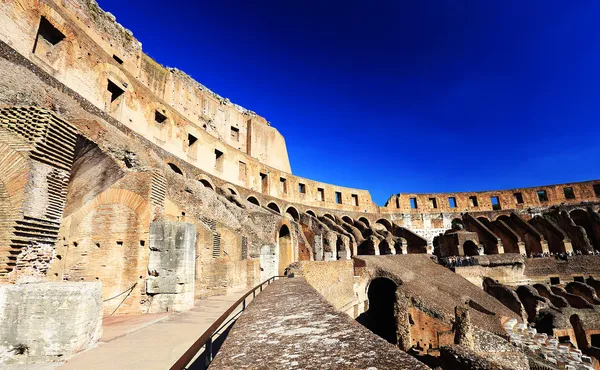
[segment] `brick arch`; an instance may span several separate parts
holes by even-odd
[[[249,202],[260,207],[261,205],[260,200],[256,197],[251,195],[251,196],[248,197],[247,200]]]
[[[352,225],[354,224],[354,220],[349,216],[347,215],[343,215],[341,218],[343,221],[348,223]]]
[[[148,201],[136,193],[123,189],[108,189],[108,190],[100,194],[93,199],[89,201],[71,216],[71,229],[76,230],[79,225],[86,216],[96,208],[102,205],[117,204],[123,205],[134,211],[138,218],[142,227],[147,228],[149,227],[150,219],[150,206]]]
[[[313,210],[309,209],[304,212],[305,213],[309,215],[311,215],[311,216],[316,218],[316,214]]]
[[[274,239],[279,250],[278,271],[279,275],[283,275],[283,270],[291,263],[296,262],[296,252],[294,248],[293,228],[289,219],[283,217],[275,230]]]
[[[299,213],[295,206],[289,205],[286,209],[283,215],[288,214],[296,221],[300,220],[299,219]]]
[[[227,189],[231,192],[232,190],[234,193],[234,195],[240,195],[240,193],[236,187],[232,184],[230,183],[226,183],[221,187]]]
[[[328,213],[324,213],[320,216],[322,217],[330,219],[330,220],[335,222],[335,218],[332,214]]]
[[[174,161],[166,161],[167,166],[169,166],[171,171],[172,171],[177,174],[181,175],[184,177],[185,177],[185,173],[184,171],[178,163]]]
[[[277,202],[271,201],[267,204],[267,206],[266,207],[271,210],[280,214],[282,214],[282,208]],[[276,209],[273,207],[274,206],[278,209]]]
[[[198,174],[200,175],[196,176],[196,180],[201,183],[204,187],[209,188],[213,190],[217,189],[216,188],[214,183],[210,177],[204,174]]]
[[[369,220],[365,217],[361,217],[357,220],[363,223],[368,227],[370,227],[370,223],[371,224]]]
[[[393,227],[392,222],[384,218],[380,218],[382,219],[379,219],[374,223],[382,225],[387,231],[391,232]]]

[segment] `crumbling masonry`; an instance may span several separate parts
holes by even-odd
[[[600,271],[594,254],[600,252],[600,180],[522,189],[446,194],[396,194],[382,208],[373,203],[368,191],[323,183],[292,175],[284,137],[262,117],[213,92],[179,70],[161,66],[144,53],[136,38],[92,0],[0,0],[0,323],[0,363],[54,360],[90,348],[100,337],[102,316],[188,310],[200,298],[254,285],[274,275],[297,271],[336,308],[361,321],[376,333],[383,323],[373,321],[377,311],[392,313],[380,336],[416,356],[463,359],[451,366],[490,361],[517,369],[528,361],[526,356],[506,344],[513,331],[502,326],[508,320],[525,320],[551,335],[569,338],[573,346],[594,355],[599,352],[597,312]],[[53,344],[41,341],[35,331],[19,336],[12,328],[16,301],[27,312],[56,318],[45,322],[45,331],[61,333]],[[43,303],[47,296],[88,313],[74,325],[67,325],[69,311],[54,311]],[[421,281],[443,275],[463,291],[433,282],[428,286],[412,281],[416,264],[432,274]],[[470,258],[476,265],[446,268],[432,261],[450,257]],[[384,294],[389,287],[390,299],[369,299],[369,289]],[[579,279],[563,288],[553,279]],[[444,291],[445,303],[436,302],[435,288]],[[17,324],[39,329],[39,321]],[[479,347],[477,337],[496,347]],[[550,255],[574,258],[555,261]],[[460,295],[471,290],[471,301]]]

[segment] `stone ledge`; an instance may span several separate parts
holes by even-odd
[[[212,369],[304,369],[308,368],[331,369],[428,369],[430,368],[384,340],[353,320],[343,313],[337,311],[301,277],[279,280],[262,291],[237,321],[211,365]]]

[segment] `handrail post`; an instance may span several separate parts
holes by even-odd
[[[243,312],[246,308],[246,300],[245,297],[242,303],[242,310]]]
[[[208,367],[212,361],[212,336],[210,336],[207,341],[206,344],[205,350],[206,356],[206,367]]]

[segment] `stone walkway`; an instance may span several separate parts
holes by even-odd
[[[264,290],[238,319],[209,368],[233,370],[248,369],[408,369],[413,370],[430,369],[425,365],[356,322],[347,315],[336,310],[313,288],[302,277],[279,279]]]
[[[197,301],[195,308],[186,312],[171,314],[164,317],[164,314],[133,317],[129,320],[115,319],[111,319],[106,326],[107,333],[102,337],[107,342],[102,342],[96,347],[73,358],[57,368],[61,370],[100,370],[111,369],[150,370],[154,369],[161,370],[168,369],[214,321],[248,290],[244,290],[225,296],[215,296]]]

